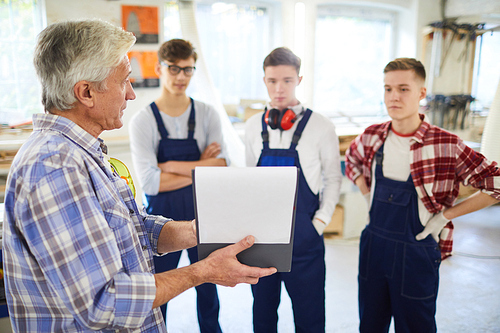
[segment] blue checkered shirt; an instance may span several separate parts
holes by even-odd
[[[66,118],[48,114],[33,115],[34,131],[13,160],[7,183],[3,237],[4,271],[7,301],[13,329],[20,332],[86,332],[90,331],[115,332],[167,332],[159,308],[152,310],[156,290],[152,257],[156,252],[158,237],[161,229],[168,219],[141,213],[126,182],[108,168],[103,151],[103,143]]]

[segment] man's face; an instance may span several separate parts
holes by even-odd
[[[185,95],[187,89],[191,80],[192,76],[186,75],[184,70],[182,70],[177,74],[172,74],[169,69],[167,65],[173,65],[177,66],[181,68],[190,67],[195,67],[195,61],[193,57],[184,60],[180,60],[174,63],[164,60],[163,59],[163,64],[158,63],[156,67],[156,73],[160,76],[163,87],[165,89],[172,95]]]
[[[131,70],[130,64],[128,59],[126,56],[119,65],[106,80],[107,88],[104,92],[95,92],[96,100],[95,108],[91,114],[92,121],[98,125],[104,130],[109,130],[121,128],[123,126],[122,117],[128,100],[133,100],[136,96],[132,88],[129,78]]]
[[[398,70],[387,72],[385,75],[384,83],[385,89],[384,101],[389,115],[393,120],[404,120],[418,115],[419,107],[419,103],[426,95],[426,89],[423,80],[417,77],[413,70]]]
[[[297,105],[299,103],[295,95],[295,89],[300,83],[303,77],[299,77],[295,67],[290,65],[280,65],[276,66],[269,66],[265,68],[264,82],[267,88],[269,96],[271,100],[271,106],[278,109],[282,110],[288,107]]]

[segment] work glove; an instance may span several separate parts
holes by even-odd
[[[370,192],[367,193],[363,195],[367,205],[368,209],[370,209]]]
[[[416,240],[420,241],[421,240],[425,239],[429,234],[431,234],[435,241],[439,243],[439,235],[442,230],[445,226],[450,220],[444,217],[443,211],[439,212],[441,213],[436,214],[429,220],[425,226],[423,231],[420,233],[416,235]]]

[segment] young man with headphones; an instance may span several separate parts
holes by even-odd
[[[339,144],[333,123],[327,118],[304,107],[296,98],[295,91],[303,78],[299,75],[301,60],[286,47],[281,47],[272,51],[264,60],[264,82],[271,100],[265,111],[255,115],[247,121],[245,130],[246,160],[247,166],[295,166],[299,168],[298,200],[296,210],[294,245],[291,271],[264,278],[251,288],[254,297],[253,312],[254,332],[277,332],[277,310],[280,302],[281,284],[283,280],[292,302],[296,332],[325,332],[325,272],[323,230],[330,221],[339,197],[342,176],[340,165]]]

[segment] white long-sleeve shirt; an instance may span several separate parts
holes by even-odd
[[[335,207],[339,200],[342,177],[340,163],[339,142],[335,130],[334,124],[326,117],[318,113],[313,112],[304,130],[296,148],[300,159],[302,171],[311,190],[315,194],[320,193],[320,207],[314,216],[328,224],[331,220]],[[245,128],[246,166],[256,166],[263,148],[261,119],[264,113],[260,112],[252,117],[246,123]],[[286,131],[273,130],[268,126],[269,136],[269,148],[274,149],[289,149],[293,135],[301,117],[294,124],[292,128]],[[304,106],[300,104],[292,108],[296,114],[300,114]]]

